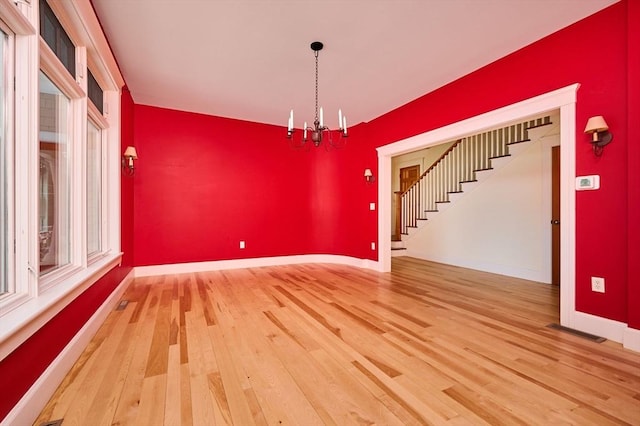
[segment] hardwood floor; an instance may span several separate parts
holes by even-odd
[[[393,258],[393,271],[387,274],[338,265],[301,265],[234,270],[135,279],[125,295],[130,302],[123,311],[113,311],[38,418],[36,424],[64,417],[64,425],[202,425],[225,424],[245,425],[384,424],[570,424],[585,425],[640,424],[640,355],[612,342],[598,343],[545,327],[558,320],[558,296],[556,287],[403,257]]]

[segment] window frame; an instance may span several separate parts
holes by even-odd
[[[29,103],[29,89],[33,74],[30,70],[33,59],[31,52],[36,31],[30,21],[15,7],[7,7],[2,0],[0,4],[0,20],[6,32],[12,34],[10,65],[6,71],[9,82],[9,93],[11,97],[6,115],[10,138],[8,142],[11,146],[10,155],[11,161],[7,168],[8,176],[8,217],[9,259],[7,263],[9,284],[10,291],[0,296],[0,332],[1,343],[6,314],[30,300],[35,293],[33,276],[27,246],[23,239],[29,232],[27,224],[29,217],[16,214],[17,211],[27,211],[28,201],[26,195],[18,191],[18,182],[25,182],[24,186],[29,187],[28,171],[34,167],[24,162],[24,154],[30,150],[28,144],[15,144],[16,140],[30,140],[33,133],[33,123]],[[19,265],[27,265],[20,269]]]
[[[14,281],[21,289],[0,299],[0,361],[14,350],[99,279],[121,263],[120,237],[120,97],[124,81],[89,0],[76,0],[72,2],[47,2],[75,47],[76,75],[72,77],[39,34],[39,0],[33,0],[29,3],[0,0],[0,17],[15,34],[14,95],[13,139],[22,141],[14,146],[14,194],[13,211],[22,213],[14,215],[12,228],[15,233]],[[70,155],[72,162],[81,161],[72,166],[72,193],[75,198],[73,203],[71,267],[42,278],[39,273],[38,208],[39,128],[39,95],[38,74],[41,69],[71,101],[72,136],[75,142]],[[104,215],[101,226],[103,241],[100,255],[90,258],[86,253],[86,139],[87,123],[91,118],[102,127],[102,191]],[[87,96],[87,75],[90,67],[95,72],[94,77],[103,90],[104,114],[96,114]]]
[[[106,246],[108,227],[108,204],[105,199],[106,194],[108,193],[107,166],[108,151],[107,146],[108,141],[105,133],[109,128],[109,124],[102,114],[90,100],[87,105],[87,131],[89,122],[99,130],[100,146],[100,186],[101,190],[100,209],[100,223],[99,227],[100,247],[98,251],[91,253],[86,249],[87,263],[89,265],[104,257],[108,252],[108,247]],[[89,171],[87,167],[87,183]],[[87,237],[89,231],[87,223]],[[86,217],[88,223],[88,211]],[[86,204],[88,210],[88,203]]]
[[[15,93],[13,85],[15,69],[15,32],[0,18],[0,29],[6,36],[6,40],[1,41],[4,45],[2,55],[3,78],[0,82],[3,87],[4,99],[0,99],[4,104],[2,109],[3,113],[4,131],[0,137],[4,138],[4,154],[6,176],[0,179],[5,179],[5,188],[0,188],[0,192],[6,190],[3,201],[6,212],[5,222],[4,238],[7,247],[0,248],[0,257],[4,257],[0,261],[5,263],[4,275],[1,279],[6,279],[6,291],[2,293],[2,287],[0,287],[0,309],[4,306],[6,298],[11,298],[13,294],[25,292],[24,286],[15,280],[15,255],[13,250],[15,243],[15,223],[14,178],[15,173],[14,162],[14,150],[15,142],[13,125],[14,121],[14,105]]]
[[[62,283],[80,270],[84,264],[81,253],[77,246],[77,235],[82,235],[82,211],[80,205],[83,198],[81,171],[78,166],[78,161],[83,162],[82,150],[83,140],[82,131],[85,126],[79,116],[84,112],[83,103],[85,94],[62,63],[44,40],[40,36],[40,70],[69,100],[67,123],[68,150],[69,188],[69,238],[70,249],[68,263],[44,274],[40,273],[38,282],[39,292],[44,291],[51,287]],[[38,266],[40,261],[38,256]]]

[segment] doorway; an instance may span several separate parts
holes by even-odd
[[[390,197],[392,176],[392,157],[427,147],[436,145],[444,140],[452,140],[488,128],[555,109],[560,109],[561,165],[560,169],[561,215],[563,225],[560,231],[560,243],[561,247],[560,324],[566,326],[589,331],[589,326],[578,326],[578,322],[583,321],[575,306],[575,233],[568,231],[575,228],[575,191],[574,186],[575,172],[576,108],[578,84],[568,86],[510,105],[396,142],[378,147],[378,170],[379,176],[378,197],[379,201],[378,230],[379,245],[377,270],[381,272],[391,271],[391,243],[392,197]]]
[[[404,193],[418,178],[420,174],[420,165],[412,165],[414,166],[405,167],[400,169],[400,192]]]

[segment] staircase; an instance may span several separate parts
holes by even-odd
[[[461,194],[463,190],[463,183],[477,182],[476,173],[492,169],[492,160],[509,156],[516,145],[530,141],[529,131],[552,124],[550,115],[539,118],[525,121],[463,138],[457,141],[417,179],[415,183],[405,191],[396,193],[396,226],[393,234],[402,238],[392,242],[392,254],[400,256],[403,249],[402,236],[408,235],[411,229],[418,227],[420,221],[426,221],[429,215],[440,211],[452,200],[453,194]]]

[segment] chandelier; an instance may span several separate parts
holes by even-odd
[[[293,108],[290,112],[288,123],[287,138],[291,140],[292,147],[303,147],[309,140],[309,136],[315,147],[319,147],[325,137],[329,145],[338,148],[343,146],[346,142],[346,137],[348,136],[346,118],[340,109],[338,111],[338,120],[339,126],[338,130],[331,130],[324,124],[323,109],[319,108],[318,97],[318,58],[319,52],[323,47],[323,42],[315,41],[310,45],[315,57],[315,117],[312,126],[307,126],[306,120],[303,126],[301,138],[295,138],[294,119]]]

